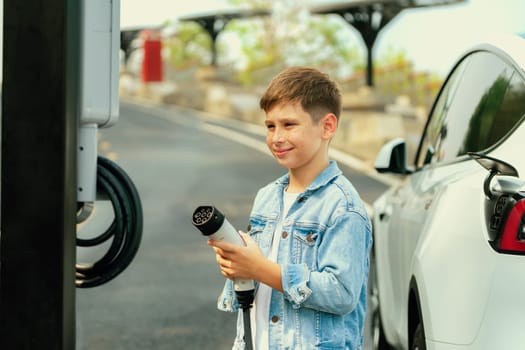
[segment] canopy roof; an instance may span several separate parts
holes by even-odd
[[[467,0],[349,0],[345,2],[336,2],[319,5],[310,6],[311,13],[324,14],[345,12],[358,9],[363,7],[370,6],[392,8],[408,9],[412,8],[431,7],[461,3]]]
[[[337,2],[310,7],[310,13],[324,15],[329,14],[336,14],[341,16],[348,24],[353,26],[361,35],[366,46],[367,50],[367,69],[366,82],[368,86],[373,86],[373,47],[380,31],[396,16],[402,11],[406,9],[441,6],[455,4],[465,2],[465,0],[350,0],[345,2]]]
[[[205,21],[224,20],[229,21],[235,19],[245,18],[270,15],[272,11],[261,9],[233,9],[229,10],[221,10],[210,12],[205,12],[197,14],[181,16],[177,19],[183,21]]]
[[[177,18],[181,21],[193,21],[199,24],[210,36],[212,40],[212,65],[216,65],[217,56],[216,47],[216,40],[218,35],[231,20],[270,15],[272,11],[260,9],[239,9],[237,10],[231,10],[217,11],[206,13],[184,16]]]
[[[349,0],[345,2],[336,2],[319,5],[314,5],[309,8],[311,14],[323,15],[332,14],[340,15],[348,24],[353,26],[361,35],[367,49],[367,75],[366,82],[368,86],[373,86],[373,66],[372,53],[375,42],[380,31],[396,16],[405,9],[425,8],[463,3],[467,0]],[[271,15],[271,10],[261,9],[230,9],[213,11],[179,17],[179,21],[192,21],[198,23],[210,36],[212,40],[212,65],[216,65],[216,38],[231,20]],[[121,38],[125,40],[137,34],[132,30],[128,30],[127,36]]]

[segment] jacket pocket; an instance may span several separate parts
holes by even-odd
[[[296,264],[306,264],[310,270],[316,269],[317,251],[318,243],[322,230],[318,225],[307,224],[307,225],[296,224],[293,230],[292,262]]]

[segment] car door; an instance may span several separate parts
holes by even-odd
[[[403,334],[402,328],[405,322],[409,280],[410,276],[408,267],[411,258],[410,254],[417,242],[418,235],[425,220],[425,214],[433,199],[435,189],[432,185],[433,181],[429,173],[431,162],[444,120],[459,82],[466,63],[465,61],[454,71],[441,90],[440,97],[436,102],[425,128],[424,134],[418,150],[425,149],[428,158],[424,164],[418,166],[416,158],[411,165],[417,169],[414,173],[404,179],[401,185],[391,191],[385,199],[384,213],[380,213],[379,218],[381,222],[387,229],[388,234],[380,238],[384,243],[386,254],[377,257],[378,261],[388,259],[382,264],[388,271],[384,279],[390,281],[388,297],[381,300],[384,319],[389,317],[388,324],[395,325],[397,334]],[[423,165],[428,165],[424,172]]]

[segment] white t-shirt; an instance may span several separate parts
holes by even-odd
[[[271,299],[272,288],[262,283],[260,283],[255,297],[253,306],[251,310],[250,317],[252,336],[252,342],[255,350],[266,350],[269,348],[268,341],[269,317],[270,297]],[[282,229],[283,219],[287,214],[291,206],[299,195],[299,193],[292,193],[284,192],[283,199],[283,210],[273,236],[271,248],[268,257],[271,261],[277,261],[278,249]]]

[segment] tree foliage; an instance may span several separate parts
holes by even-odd
[[[232,5],[248,9],[264,9],[273,10],[271,16],[254,17],[230,21],[217,39],[218,63],[231,67],[238,72],[239,79],[246,84],[252,83],[258,71],[274,66],[293,65],[305,65],[318,66],[331,73],[341,77],[350,74],[363,57],[356,44],[356,38],[343,20],[332,16],[313,16],[309,14],[304,1],[292,0],[229,0]],[[165,39],[165,44],[169,63],[172,67],[181,68],[206,65],[210,63],[211,40],[208,35],[196,22],[177,22],[174,26],[174,34]]]
[[[365,50],[361,37],[339,15],[313,15],[308,12],[307,2],[299,0],[229,0],[229,4],[245,9],[268,9],[272,15],[239,19],[230,21],[219,35],[216,42],[218,55],[217,60],[219,66],[231,68],[245,85],[257,82],[260,71],[264,71],[276,67],[295,65],[306,65],[319,67],[335,77],[343,80],[351,76],[356,71],[362,71],[365,66]],[[170,66],[177,68],[183,68],[208,65],[211,60],[211,48],[212,42],[205,30],[193,22],[176,22],[175,27],[175,34],[168,37],[165,43],[167,48]],[[375,68],[398,66],[412,66],[405,52],[391,50],[376,60]]]
[[[178,22],[168,25],[173,25],[172,29],[174,34],[165,37],[163,44],[167,51],[167,60],[170,66],[178,69],[196,66],[209,65],[211,58],[211,39],[201,26],[194,22]]]

